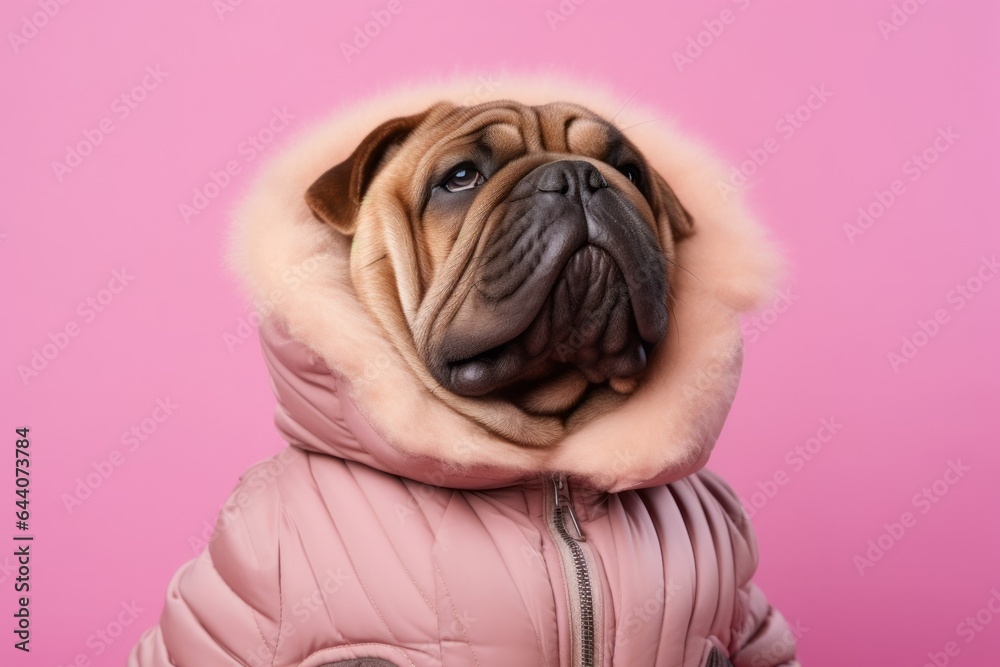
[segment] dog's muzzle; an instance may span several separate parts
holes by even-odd
[[[650,350],[665,336],[667,321],[665,260],[651,223],[628,197],[610,184],[595,165],[586,161],[562,160],[541,165],[524,176],[491,215],[501,216],[487,228],[488,237],[466,276],[474,284],[432,354],[430,368],[443,386],[460,395],[481,396],[509,385],[528,374],[536,378],[540,366],[548,364],[554,374],[575,366],[591,383],[634,378],[644,370]]]

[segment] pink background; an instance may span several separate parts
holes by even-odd
[[[245,1],[220,17],[211,0],[163,3],[69,2],[35,32],[23,22],[42,10],[37,0],[16,0],[3,5],[0,22],[8,36],[1,64],[5,91],[5,215],[0,227],[0,264],[4,274],[3,438],[9,462],[0,478],[0,542],[14,534],[13,473],[10,458],[16,426],[31,426],[32,652],[12,650],[12,560],[0,547],[0,660],[5,664],[70,665],[79,655],[95,664],[121,664],[140,631],[156,622],[169,576],[194,553],[189,542],[211,522],[239,474],[282,446],[270,420],[273,402],[255,337],[230,352],[223,340],[248,310],[222,263],[227,213],[274,146],[340,103],[410,78],[479,70],[503,86],[502,68],[591,74],[665,112],[735,165],[771,146],[767,160],[742,188],[793,261],[789,303],[748,324],[747,364],[740,396],[710,466],[725,474],[755,512],[762,557],[757,581],[802,634],[800,654],[806,665],[994,665],[1000,648],[1000,483],[996,423],[1000,354],[996,353],[1000,279],[982,262],[1000,251],[997,211],[998,29],[1000,4],[913,1],[899,3],[914,12],[902,26],[883,35],[879,21],[891,21],[893,1],[644,3],[587,1],[456,3],[400,0],[401,11],[348,63],[339,43],[350,42],[387,0],[347,3]],[[241,171],[187,224],[178,211],[210,173],[238,160]],[[113,130],[60,181],[51,166],[107,117]],[[74,322],[78,332],[38,376],[23,382],[17,368]],[[69,513],[62,496],[121,450],[120,465]],[[177,406],[163,424],[130,452],[121,435],[153,414],[157,398]],[[249,162],[244,140],[267,126],[274,109],[286,109],[295,119]],[[114,101],[158,67],[167,75],[126,115]],[[782,119],[809,99],[811,87],[831,93],[792,134]],[[863,234],[847,238],[860,208],[895,199]],[[123,604],[136,606],[138,616],[108,647],[98,631],[114,631]],[[938,484],[933,503],[913,497],[943,478],[950,460],[969,470]],[[894,369],[886,355],[901,352],[904,337],[917,341],[916,355]],[[869,539],[891,547],[860,574]],[[672,55],[699,39],[702,52],[679,68]],[[794,450],[820,434],[828,441],[806,461]],[[134,276],[118,294],[103,292],[117,269]],[[928,150],[929,166],[915,173],[911,157]],[[820,431],[824,419],[840,424],[832,438]],[[933,149],[939,128],[957,136]],[[98,314],[86,300],[113,297]],[[913,518],[890,538],[885,525]]]

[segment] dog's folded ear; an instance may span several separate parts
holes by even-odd
[[[345,235],[353,234],[357,213],[365,193],[392,148],[399,145],[423,121],[428,112],[395,118],[383,123],[369,133],[347,159],[326,171],[308,189],[305,196],[306,201],[315,216]]]
[[[692,217],[684,207],[672,189],[663,178],[654,170],[652,176],[655,205],[658,216],[666,216],[675,240],[684,238],[692,234],[694,230],[694,222]]]

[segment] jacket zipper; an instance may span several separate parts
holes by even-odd
[[[581,667],[595,667],[596,641],[596,615],[597,607],[591,573],[586,554],[581,544],[586,538],[578,522],[569,493],[568,484],[563,476],[552,479],[552,502],[551,527],[557,535],[565,570],[573,569],[576,589],[570,588],[571,619],[574,665]],[[567,585],[571,585],[567,576]]]

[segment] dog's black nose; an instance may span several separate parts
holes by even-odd
[[[566,195],[581,196],[608,187],[608,183],[595,166],[589,162],[580,160],[561,160],[544,165],[536,169],[532,175],[535,185],[540,192],[555,192]]]

